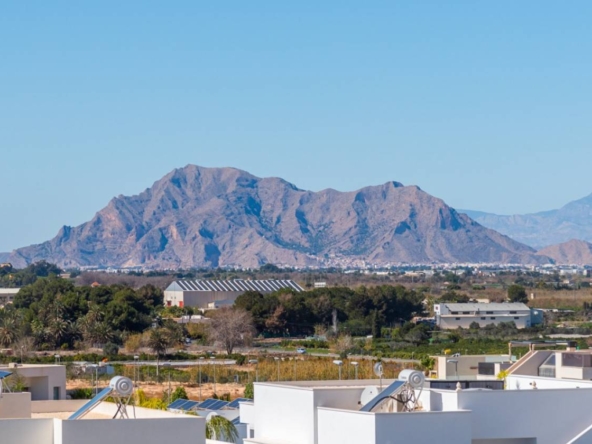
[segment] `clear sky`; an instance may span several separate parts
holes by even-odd
[[[131,1],[39,1],[1,2],[0,8],[0,252],[52,238],[62,225],[76,225],[88,220],[116,194],[137,194],[172,169],[191,163],[206,166],[235,166],[259,176],[280,176],[302,188],[351,190],[392,180],[418,185],[455,207],[509,214],[553,209],[592,192],[592,1],[369,1]]]

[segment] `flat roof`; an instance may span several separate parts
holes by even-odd
[[[37,419],[46,418],[67,420],[74,412],[51,412],[47,413],[32,413],[31,416],[32,419]],[[91,411],[90,411],[78,420],[106,419],[113,419],[112,416]]]
[[[496,310],[531,310],[528,306],[522,303],[449,303],[443,302],[434,305],[443,305],[448,307],[448,309],[456,311],[470,311],[485,310],[489,311]]]

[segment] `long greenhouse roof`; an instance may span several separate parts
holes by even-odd
[[[254,291],[258,292],[269,293],[285,288],[300,292],[305,290],[292,280],[247,280],[237,279],[235,280],[178,280],[173,282],[167,289],[169,291],[204,291],[225,292]]]

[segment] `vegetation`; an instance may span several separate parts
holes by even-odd
[[[507,291],[508,295],[509,302],[513,302],[528,303],[528,297],[525,288],[520,285],[514,284],[509,286]]]
[[[57,276],[63,271],[56,266],[43,261],[41,261],[30,265],[24,269],[18,270],[13,268],[11,264],[0,264],[0,287],[7,288],[19,288],[33,283],[40,277]]]
[[[212,313],[208,326],[208,336],[211,342],[221,346],[230,356],[235,347],[249,344],[252,338],[254,331],[252,316],[244,309],[233,307],[224,307]]]
[[[224,417],[213,413],[206,422],[206,439],[228,442],[236,442],[238,439],[238,433],[236,428],[232,422]]]
[[[16,296],[12,304],[0,309],[0,344],[5,347],[13,346],[23,338],[31,338],[35,348],[43,350],[100,347],[108,345],[105,351],[107,355],[117,354],[115,349],[129,334],[142,332],[151,326],[162,306],[163,294],[161,290],[151,286],[146,286],[136,290],[118,285],[106,287],[75,287],[71,281],[51,274],[46,277],[38,277],[33,283],[22,288]],[[48,265],[41,270],[52,269]]]
[[[382,327],[391,326],[398,322],[409,320],[414,314],[423,312],[423,295],[413,290],[409,290],[402,286],[393,286],[386,285],[374,287],[359,287],[354,290],[344,287],[323,288],[299,293],[283,290],[265,295],[255,292],[248,292],[238,297],[235,303],[235,307],[241,308],[251,313],[257,331],[267,336],[287,336],[310,335],[315,333],[315,327],[331,328],[338,321],[341,330],[353,336],[364,336],[379,332]]]

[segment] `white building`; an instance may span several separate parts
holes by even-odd
[[[283,289],[289,289],[295,292],[300,292],[304,290],[296,283],[290,280],[247,280],[238,279],[234,280],[196,280],[190,281],[181,280],[175,281],[168,286],[164,293],[164,302],[165,306],[208,308],[211,303],[214,307],[220,305],[229,305],[233,304],[237,297],[249,291],[253,291],[263,294],[271,293]]]
[[[32,401],[59,400],[66,400],[66,367],[62,365],[30,364],[10,364],[6,366],[0,365],[0,371],[6,371],[11,373],[20,380],[20,385],[24,386],[26,391],[30,393]]]
[[[255,403],[241,403],[241,422],[247,423],[247,437],[245,444],[483,444],[576,444],[592,443],[592,416],[588,408],[592,393],[592,388],[553,387],[549,389],[533,389],[525,385],[519,390],[486,390],[480,389],[458,390],[440,390],[428,389],[418,392],[420,411],[398,412],[397,408],[378,411],[362,411],[363,390],[380,385],[380,381],[330,381],[267,383],[255,383]],[[385,386],[393,381],[382,381]]]
[[[431,357],[435,360],[435,366],[433,372],[434,376],[438,379],[445,380],[449,379],[466,381],[469,380],[481,380],[494,379],[502,370],[506,370],[512,365],[512,361],[516,359],[508,355],[439,355]]]
[[[14,298],[20,290],[19,288],[0,288],[0,306],[3,306],[13,302]]]
[[[160,444],[172,442],[199,444],[223,444],[221,440],[206,440],[205,431],[207,419],[202,416],[183,415],[166,411],[129,406],[129,397],[133,391],[133,383],[129,378],[115,377],[110,381],[109,385],[91,400],[31,401],[31,393],[0,393],[0,444]],[[111,397],[117,402],[106,402]]]
[[[531,309],[524,304],[520,303],[442,303],[433,305],[436,318],[436,324],[442,329],[457,329],[458,327],[467,328],[474,322],[478,323],[480,327],[484,327],[490,324],[496,325],[504,322],[514,322],[517,328],[521,329],[530,327],[543,322],[543,314],[541,310]]]

